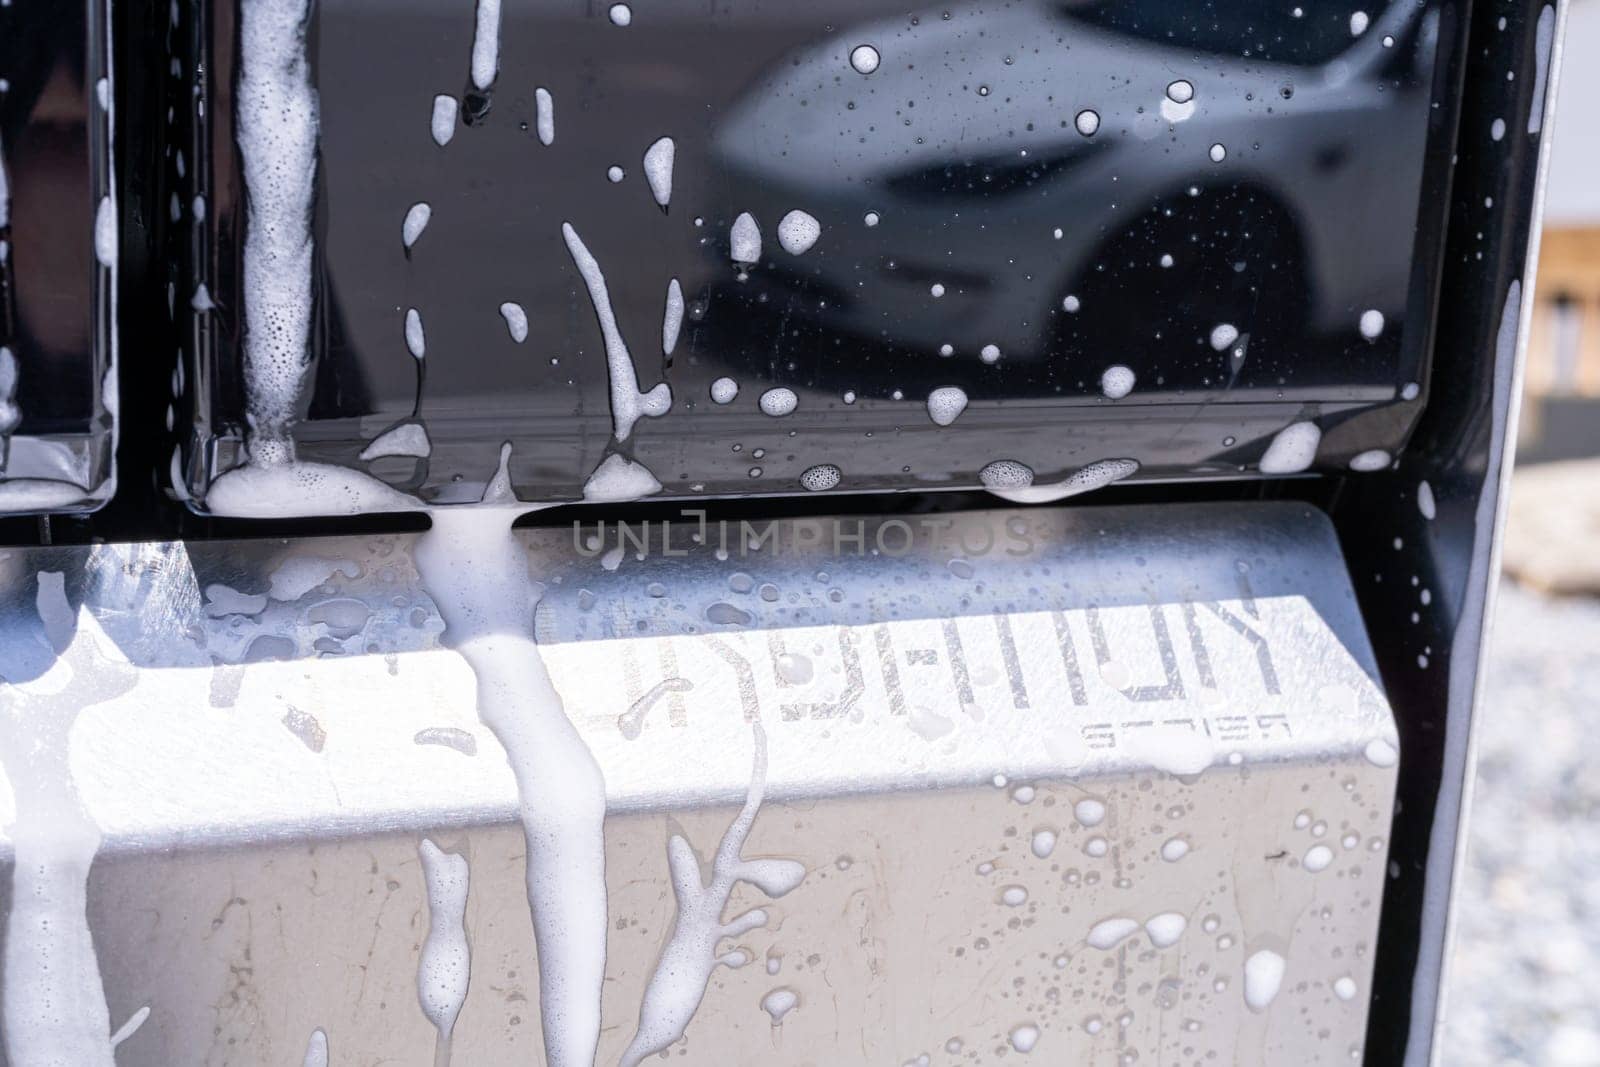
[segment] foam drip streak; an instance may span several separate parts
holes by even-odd
[[[527,846],[526,885],[537,947],[541,1012],[547,1063],[552,1067],[593,1067],[598,1042],[607,932],[604,838],[605,788],[601,770],[567,716],[532,637],[534,611],[543,589],[529,577],[527,554],[510,527],[521,509],[512,496],[503,456],[501,469],[485,493],[484,504],[502,504],[499,508],[438,509],[431,513],[432,528],[418,540],[413,558],[446,624],[445,641],[465,659],[476,677],[478,715],[503,746],[518,787],[519,811]]]
[[[38,612],[59,654],[51,668],[37,682],[0,686],[0,763],[15,795],[11,908],[6,917],[4,956],[0,960],[0,1025],[7,1059],[17,1066],[114,1067],[114,1056],[109,1014],[87,913],[87,891],[90,869],[101,840],[99,828],[82,806],[70,770],[70,734],[82,709],[117,698],[133,687],[136,677],[127,664],[104,656],[98,623],[86,612],[80,614],[75,638],[60,572],[39,574]]]
[[[714,857],[709,885],[702,883],[700,863],[687,839],[675,834],[668,840],[668,860],[677,910],[673,928],[642,997],[637,1031],[620,1061],[620,1067],[633,1067],[682,1038],[702,1000],[713,972],[718,965],[739,966],[741,960],[733,953],[717,955],[717,945],[725,938],[737,937],[766,923],[767,913],[758,907],[725,922],[721,918],[736,883],[750,883],[769,896],[778,898],[796,888],[804,878],[805,868],[795,861],[778,859],[745,860],[741,854],[763,799],[767,767],[766,737],[760,722],[752,724],[754,747],[752,777],[744,805],[723,836]]]
[[[305,45],[310,0],[242,0],[240,13],[241,61],[238,90],[237,138],[248,196],[243,261],[244,318],[248,326],[243,343],[251,462],[264,465],[292,463],[295,449],[289,433],[308,377],[314,246],[311,228],[315,188],[319,120],[317,95],[311,84]]]

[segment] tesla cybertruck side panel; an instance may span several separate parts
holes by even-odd
[[[118,204],[112,173],[112,68],[106,44],[110,14],[99,2],[56,3],[51,0],[14,0],[0,6],[0,514],[90,511],[106,503],[115,488]]]
[[[1396,733],[1330,523],[1305,503],[983,511],[931,521],[846,517],[758,525],[648,527],[648,551],[614,555],[616,525],[521,530],[518,552],[547,585],[534,624],[543,660],[605,778],[606,966],[599,1062],[632,1064],[659,1047],[684,1064],[966,1062],[1031,1051],[1054,1063],[1349,1063],[1362,1049],[1396,775]],[[540,1009],[516,786],[498,736],[477,718],[469,660],[443,645],[423,536],[384,536],[34,548],[7,553],[0,617],[3,719],[34,758],[3,747],[1,897],[12,942],[46,928],[55,960],[91,938],[109,1029],[148,1015],[116,1051],[118,1064],[298,1062],[309,1040],[326,1042],[333,1062],[424,1062],[439,1025],[459,1063],[540,1062]],[[686,1040],[654,1028],[674,999],[649,979],[658,962],[689,991]],[[8,1026],[31,978],[27,957],[7,964]],[[726,931],[682,952],[707,906]]]
[[[1396,705],[1403,755],[1390,882],[1386,886],[1368,1050],[1369,1063],[1439,1064],[1437,1036],[1454,870],[1464,861],[1464,819],[1471,782],[1471,728],[1483,670],[1483,650],[1499,569],[1499,536],[1514,446],[1523,353],[1532,299],[1548,128],[1560,59],[1559,40],[1565,5],[1533,1],[1506,5],[1473,5],[1469,55],[1461,83],[1462,103],[1429,403],[1397,465],[1371,478],[1349,478],[1322,498],[1346,551],[1386,685]]]
[[[944,5],[908,10],[888,3],[652,2],[618,25],[605,4],[509,3],[480,29],[472,7],[323,0],[304,23],[276,15],[259,34],[242,17],[266,4],[201,3],[180,12],[176,136],[193,167],[173,181],[183,229],[177,309],[183,327],[186,433],[173,477],[200,510],[233,511],[207,494],[218,475],[292,451],[301,462],[349,465],[425,501],[454,501],[488,475],[505,440],[518,495],[543,502],[617,495],[607,464],[666,497],[979,487],[1009,479],[1216,478],[1375,467],[1403,447],[1423,406],[1455,98],[1448,85],[1465,29],[1458,4],[1437,1],[1307,9],[1255,0],[1198,7],[1155,0]],[[295,295],[292,381],[253,348],[248,299],[268,280]],[[309,218],[310,258],[251,256],[251,207],[260,233]],[[267,129],[249,118],[276,110],[294,121]],[[295,166],[273,171],[291,144]]]

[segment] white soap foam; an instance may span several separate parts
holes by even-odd
[[[607,455],[591,474],[583,486],[583,500],[590,502],[622,502],[635,500],[659,492],[662,486],[649,470],[635,461],[614,452]]]
[[[305,462],[262,464],[255,461],[226,472],[217,478],[206,491],[205,506],[214,514],[253,518],[278,518],[305,515],[350,515],[379,511],[405,511],[418,509],[420,501],[364,473],[334,464]]]
[[[308,1045],[304,1055],[302,1067],[328,1067],[329,1061],[329,1046],[327,1036],[322,1029],[318,1028],[313,1031],[308,1041]]]
[[[735,220],[730,231],[730,256],[734,262],[743,265],[750,265],[759,262],[761,254],[761,234],[759,225],[750,213],[744,211]]]
[[[1372,472],[1381,470],[1390,466],[1393,461],[1391,454],[1385,450],[1379,449],[1372,449],[1360,453],[1353,457],[1349,462],[1350,469],[1359,472]]]
[[[1091,928],[1086,940],[1088,946],[1101,950],[1109,950],[1140,929],[1140,924],[1134,919],[1119,916],[1100,921]]]
[[[434,508],[431,529],[417,541],[413,556],[424,584],[446,623],[444,642],[465,658],[476,679],[478,716],[500,742],[517,782],[520,814],[526,841],[526,880],[540,972],[540,1001],[547,1062],[554,1067],[590,1067],[598,1041],[607,931],[604,837],[605,787],[601,770],[566,714],[534,641],[532,619],[543,588],[529,575],[527,554],[510,527],[521,510],[509,483],[509,446],[503,448],[500,467],[484,494],[481,508]]]
[[[1249,956],[1244,965],[1244,998],[1251,1011],[1259,1013],[1266,1010],[1277,996],[1286,970],[1286,960],[1278,953],[1269,949],[1261,949]]]
[[[456,99],[451,95],[439,94],[433,98],[430,124],[431,134],[436,144],[443,148],[453,137],[457,118],[458,106]]]
[[[1333,984],[1333,990],[1338,998],[1345,1001],[1350,1001],[1355,997],[1358,991],[1355,981],[1349,975],[1338,977]]]
[[[678,279],[674,277],[668,283],[665,305],[663,313],[662,336],[662,347],[663,353],[670,356],[675,350],[681,330],[685,309],[683,293]]]
[[[842,472],[838,466],[831,464],[817,464],[804,471],[800,478],[800,483],[806,490],[815,492],[829,490],[837,487],[842,478]]]
[[[622,167],[618,165],[613,165],[607,168],[607,178],[612,184],[619,183],[624,179],[625,173]]]
[[[475,26],[471,55],[470,73],[473,84],[480,92],[489,89],[497,77],[499,65],[501,23],[501,0],[477,0]]]
[[[771,897],[781,897],[796,888],[805,876],[805,867],[794,861],[777,859],[745,860],[741,853],[763,799],[767,766],[766,736],[762,725],[755,723],[752,779],[744,805],[723,836],[712,862],[710,883],[703,882],[699,860],[687,839],[675,833],[668,841],[668,859],[677,911],[671,932],[646,987],[640,1007],[637,1031],[620,1061],[621,1067],[633,1067],[679,1040],[695,1014],[716,966],[730,961],[715,954],[718,943],[725,938],[735,938],[766,923],[768,915],[757,907],[726,922],[721,918],[736,883],[747,882]]]
[[[1535,57],[1535,74],[1530,99],[1530,109],[1527,127],[1528,134],[1538,134],[1541,130],[1546,97],[1549,67],[1555,32],[1556,14],[1554,5],[1547,4],[1542,7],[1536,26]]]
[[[1209,150],[1208,155],[1212,162],[1219,163],[1225,160],[1227,153],[1226,147],[1220,143],[1213,143]]]
[[[927,400],[927,410],[932,421],[941,427],[951,425],[965,409],[968,403],[968,398],[964,390],[956,386],[937,387],[930,393]]]
[[[1112,365],[1104,371],[1101,378],[1102,393],[1109,399],[1120,399],[1128,395],[1132,390],[1136,380],[1134,372],[1125,365]]]
[[[1186,928],[1187,920],[1183,914],[1175,912],[1165,912],[1152,917],[1145,922],[1145,929],[1153,946],[1159,949],[1169,948],[1180,940]]]
[[[1096,461],[1087,465],[1060,482],[1046,485],[1029,485],[1012,489],[991,488],[991,493],[1013,503],[1024,504],[1051,503],[1098,489],[1130,476],[1139,470],[1139,463],[1131,459],[1109,459]]]
[[[1398,761],[1399,756],[1397,747],[1390,741],[1382,738],[1370,740],[1364,749],[1364,755],[1368,762],[1380,767],[1393,767]]]
[[[625,3],[615,3],[610,6],[608,14],[610,21],[618,27],[626,27],[631,25],[632,15],[631,7]]]
[[[1260,472],[1267,474],[1283,474],[1296,473],[1308,469],[1314,462],[1322,433],[1315,423],[1303,421],[1289,425],[1275,435],[1259,462]]]
[[[554,124],[553,99],[551,93],[545,87],[537,87],[535,92],[536,108],[536,131],[541,144],[548,146],[553,143],[555,133]]]
[[[9,205],[10,199],[8,179],[6,167],[3,140],[0,140],[0,229],[9,226]]]
[[[387,457],[407,457],[424,458],[431,455],[431,442],[423,423],[408,421],[395,426],[376,437],[364,448],[359,457],[362,462]]]
[[[426,202],[419,202],[412,205],[407,211],[402,224],[402,237],[404,249],[410,250],[420,237],[431,219],[431,206]]]
[[[1214,327],[1210,334],[1210,344],[1217,351],[1224,351],[1238,339],[1239,335],[1238,329],[1230,323],[1221,323]]]
[[[116,699],[133,688],[137,678],[87,610],[78,611],[76,637],[61,572],[39,572],[35,608],[58,657],[48,670],[36,679],[0,687],[0,766],[15,798],[15,820],[9,831],[13,850],[10,909],[5,917],[4,955],[0,960],[0,1016],[7,1059],[14,1064],[58,1064],[73,1067],[114,1067],[109,1015],[87,912],[88,876],[101,839],[99,829],[80,801],[71,770],[71,732],[81,710]]]
[[[638,380],[631,356],[617,324],[604,277],[598,264],[571,225],[563,222],[562,232],[570,254],[584,280],[601,329],[606,350],[614,435],[618,442],[626,442],[638,418],[663,416],[671,407],[671,387],[662,381],[646,393],[640,393]]]
[[[874,46],[867,44],[862,44],[854,47],[849,54],[849,61],[852,68],[857,72],[863,75],[869,75],[877,70],[881,62],[881,56],[879,52]]]
[[[1163,725],[1129,734],[1127,748],[1129,756],[1154,768],[1174,775],[1187,776],[1199,774],[1212,765],[1216,757],[1216,749],[1213,740],[1205,734],[1182,726]]]
[[[778,240],[784,250],[795,256],[802,255],[815,245],[822,232],[821,223],[813,216],[803,210],[793,209],[783,216],[778,227]]]
[[[1368,340],[1374,340],[1382,334],[1385,324],[1385,317],[1381,312],[1375,309],[1368,309],[1361,314],[1359,321],[1359,329],[1362,336]]]
[[[419,311],[415,308],[409,308],[406,312],[404,318],[404,337],[407,348],[412,356],[419,360],[424,359],[426,349],[425,334],[421,317]]]
[[[1504,119],[1497,117],[1492,121],[1490,131],[1491,139],[1496,142],[1501,141],[1504,137],[1507,127]]]
[[[778,417],[787,416],[797,408],[798,402],[797,395],[791,390],[785,387],[775,387],[764,392],[759,400],[760,409],[769,416]]]
[[[465,921],[470,879],[469,862],[466,856],[442,851],[432,840],[424,838],[419,847],[429,908],[429,927],[420,952],[417,979],[419,1000],[424,1013],[436,1030],[435,1067],[447,1065],[453,1028],[468,993],[471,955]]]
[[[102,266],[108,268],[114,267],[117,260],[119,243],[116,204],[110,196],[105,196],[98,203],[94,227],[94,247],[97,261]]]
[[[18,381],[18,365],[13,352],[9,347],[0,345],[0,435],[8,434],[14,431],[21,419],[21,411],[15,400]]]
[[[113,1050],[134,1035],[148,1019],[151,1013],[151,1009],[148,1005],[144,1005],[134,1012],[110,1038],[110,1045]]]
[[[1352,36],[1359,36],[1367,30],[1370,22],[1369,16],[1365,11],[1357,10],[1350,15],[1349,22],[1349,31]]]
[[[1169,83],[1166,89],[1166,97],[1174,103],[1181,104],[1189,103],[1194,98],[1194,88],[1191,82],[1183,79],[1178,79]]]
[[[1074,815],[1079,824],[1087,828],[1098,826],[1106,818],[1107,808],[1102,801],[1092,798],[1085,798],[1078,801],[1074,807]]]
[[[1031,485],[1035,476],[1032,469],[1017,461],[1005,459],[990,462],[979,470],[979,481],[989,490],[1003,490],[1018,489]]]
[[[1070,294],[1062,299],[1062,309],[1070,313],[1077,313],[1081,308],[1081,299],[1074,294]]]
[[[1031,841],[1031,850],[1036,857],[1043,859],[1048,858],[1054,851],[1057,841],[1057,833],[1049,828],[1041,828],[1034,831]]]
[[[1318,844],[1311,847],[1303,856],[1302,863],[1305,870],[1311,873],[1318,873],[1327,868],[1331,863],[1334,857],[1332,850],[1326,845]]]
[[[673,183],[673,175],[675,159],[675,140],[664,135],[649,146],[643,156],[643,168],[649,188],[657,204],[664,209],[670,205]]]
[[[780,987],[770,991],[762,998],[761,1007],[770,1016],[773,1027],[779,1026],[785,1016],[799,1006],[799,998],[796,992],[786,987]]]
[[[720,377],[711,384],[710,394],[714,402],[720,405],[725,405],[732,402],[737,396],[739,389],[738,383],[730,377]]]
[[[1163,843],[1160,852],[1161,858],[1168,862],[1176,862],[1182,859],[1189,851],[1190,846],[1184,838],[1174,837]]]
[[[1040,1029],[1031,1023],[1018,1026],[1010,1030],[1009,1039],[1013,1049],[1017,1052],[1023,1054],[1028,1054],[1035,1048],[1040,1036]]]
[[[1001,356],[1001,350],[994,344],[990,343],[983,346],[980,350],[980,357],[981,361],[987,364],[992,364],[997,362]]]
[[[1437,510],[1435,497],[1430,484],[1425,480],[1418,483],[1417,498],[1418,509],[1425,519],[1431,521],[1436,518]]]
[[[499,312],[504,320],[512,340],[519,344],[524,342],[528,335],[528,324],[525,311],[519,303],[508,301],[502,303],[499,307]]]
[[[200,282],[192,295],[190,303],[193,310],[199,313],[203,313],[215,309],[215,305],[204,282]]]
[[[1097,131],[1100,125],[1100,115],[1092,109],[1082,109],[1075,115],[1074,124],[1077,132],[1086,137],[1093,136]]]
[[[1011,907],[1019,907],[1028,900],[1028,893],[1025,887],[1018,885],[1011,885],[1002,890],[1000,901],[1005,905]]]
[[[244,370],[252,463],[265,464],[293,461],[293,445],[289,435],[310,364],[308,346],[312,308],[313,214],[319,121],[318,102],[306,56],[306,25],[310,0],[257,0],[241,6],[236,138],[241,155],[247,204],[243,256]]]

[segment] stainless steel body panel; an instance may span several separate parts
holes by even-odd
[[[1130,1050],[1147,1062],[1348,1062],[1361,1043],[1395,779],[1395,730],[1330,525],[1309,507],[1287,504],[991,512],[922,519],[824,519],[728,528],[679,520],[616,553],[616,526],[520,530],[545,591],[534,628],[557,689],[607,778],[610,933],[601,1062],[621,1052],[674,914],[665,839],[678,831],[707,857],[750,785],[755,722],[765,725],[768,793],[746,853],[800,859],[805,882],[768,908],[769,924],[732,940],[750,955],[745,967],[718,969],[687,1035],[685,1063],[991,1062],[1028,1025],[1049,1062],[1115,1063]],[[102,836],[88,886],[88,913],[114,1024],[145,1004],[151,1017],[119,1050],[118,1063],[289,1062],[320,1026],[342,1062],[425,1062],[433,1033],[416,1000],[417,951],[429,921],[417,856],[418,832],[471,857],[472,980],[454,1042],[458,1062],[539,1062],[537,993],[512,776],[494,736],[476,721],[473,674],[439,639],[444,626],[411,565],[409,534],[309,540],[17,549],[5,554],[1,715],[25,716],[54,664],[36,574],[60,572],[79,621],[68,658],[92,648],[133,688],[76,714],[65,759],[81,805]],[[1260,998],[1264,952],[1284,962],[1272,997],[1247,1004],[1247,970]],[[781,987],[799,1002],[775,1027],[761,1000]],[[10,790],[0,790],[6,850],[20,827]],[[761,897],[742,887],[729,914]]]

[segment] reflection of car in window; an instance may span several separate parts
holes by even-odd
[[[1433,59],[1432,18],[1411,7],[1376,10],[1362,23],[1258,2],[1201,11],[1143,0],[1135,3],[1023,4],[996,11],[959,8],[857,26],[777,65],[773,77],[751,89],[718,131],[715,149],[742,189],[763,201],[760,218],[800,206],[823,220],[829,237],[802,259],[776,255],[776,268],[727,287],[754,319],[781,322],[760,357],[781,366],[789,351],[803,351],[819,388],[845,381],[885,392],[949,379],[991,395],[1040,390],[1096,396],[1105,363],[1126,364],[1138,375],[1140,398],[1224,387],[1311,398],[1327,386],[1399,387]],[[873,42],[883,61],[869,77],[854,73],[844,57],[856,40]],[[1357,325],[1366,310],[1381,311],[1390,326],[1376,339],[1362,338]],[[1241,340],[1219,352],[1208,340],[1221,323],[1235,325]],[[905,354],[876,364],[864,383],[861,354]],[[993,367],[979,355],[987,345],[1002,354]]]

